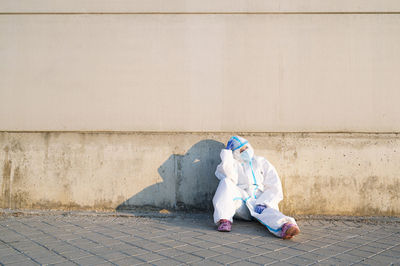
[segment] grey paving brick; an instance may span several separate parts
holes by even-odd
[[[105,235],[115,239],[119,239],[118,238],[126,236],[124,233],[116,231],[111,231],[113,232],[108,232],[103,235]]]
[[[183,243],[190,244],[194,244],[204,242],[206,241],[199,239],[191,237],[181,237],[183,238],[179,238],[177,239]]]
[[[156,235],[156,236],[149,238],[153,241],[157,243],[161,243],[168,242],[172,240],[170,237],[162,236],[160,237]]]
[[[114,250],[118,250],[123,253],[127,254],[131,256],[134,256],[149,253],[149,251],[141,248],[135,247],[127,247],[123,249],[112,249]]]
[[[358,256],[351,255],[351,254],[344,253],[328,258],[331,259],[337,259],[341,261],[344,261],[348,263],[354,263],[360,261],[362,258]]]
[[[156,265],[164,266],[167,265],[179,265],[183,264],[183,263],[170,258],[168,258],[166,259],[158,260],[151,263],[151,264]]]
[[[80,251],[81,249],[72,245],[66,243],[62,243],[64,244],[61,244],[49,247],[49,249],[56,252],[60,254],[66,253],[67,252]]]
[[[260,255],[262,256],[255,256],[247,259],[245,260],[253,263],[262,264],[267,264],[272,263],[278,261],[278,260],[268,257],[264,256]]]
[[[44,258],[44,257],[56,255],[57,256],[58,254],[48,250],[45,251],[37,252],[29,254],[25,254],[28,256],[35,259],[38,258]]]
[[[29,240],[24,240],[22,241],[15,241],[8,243],[8,245],[15,248],[19,250],[26,248],[28,248],[34,245],[36,245],[37,244]]]
[[[70,260],[74,260],[79,259],[85,257],[91,256],[93,255],[89,253],[81,250],[77,251],[71,251],[63,253],[61,255],[66,258]]]
[[[199,250],[191,253],[193,254],[206,259],[209,258],[220,255],[222,254],[217,252],[216,251],[204,249],[200,249],[202,250]]]
[[[389,249],[387,250],[386,250],[380,253],[380,255],[382,255],[392,257],[400,258],[400,251],[393,249]]]
[[[37,240],[42,239],[48,237],[48,235],[42,232],[36,232],[36,234],[30,235],[29,238],[31,240]]]
[[[187,254],[179,255],[173,258],[175,260],[185,263],[191,263],[199,261],[203,260],[202,259],[201,257],[186,253]]]
[[[344,248],[353,249],[357,248],[364,245],[362,244],[354,243],[350,242],[342,241],[334,244],[336,245],[334,246],[346,247]]]
[[[238,258],[239,259],[244,259],[254,256],[254,254],[249,252],[240,250],[236,250],[236,251],[229,253],[225,254],[227,255]]]
[[[343,234],[339,234],[336,232],[329,232],[326,237],[327,238],[328,238],[334,241],[334,242],[341,241],[342,241],[342,240],[347,238],[347,235]]]
[[[218,244],[212,242],[204,241],[199,241],[201,242],[191,243],[195,246],[202,248],[215,248],[220,246],[222,245]]]
[[[137,258],[144,261],[149,262],[155,261],[163,259],[166,259],[166,257],[156,253],[150,252],[152,253],[148,253],[135,256]]]
[[[349,264],[349,262],[335,258],[329,258],[325,260],[323,260],[318,262],[317,265],[333,265],[344,266],[348,266]]]
[[[137,265],[144,266],[153,266],[154,264],[153,263],[149,263],[145,262],[146,263],[139,264]],[[115,265],[114,263],[113,265]]]
[[[0,258],[4,256],[16,254],[20,254],[21,253],[7,246],[7,248],[1,249],[0,250]]]
[[[124,243],[119,243],[118,245],[106,246],[100,246],[93,250],[100,249],[104,249],[106,248],[118,251],[122,251],[135,249],[144,250],[141,246],[139,247],[135,245]]]
[[[20,262],[27,260],[30,260],[30,258],[24,255],[20,254],[11,254],[9,255],[1,256],[0,259],[0,263],[6,264]]]
[[[128,255],[120,252],[113,251],[115,252],[112,252],[106,253],[99,255],[100,257],[105,259],[109,261],[115,261],[120,260],[131,256]]]
[[[36,256],[36,258],[38,254],[46,253],[53,253],[53,252],[43,247],[37,246],[33,246],[32,248],[28,249],[29,248],[25,249],[19,251],[23,253],[23,254],[27,254],[26,255],[31,257]]]
[[[236,243],[232,244],[226,245],[236,250],[244,250],[242,251],[248,250],[252,250],[257,249],[259,248],[248,244],[242,243]]]
[[[58,242],[59,240],[53,237],[46,234],[39,238],[37,238],[36,237],[35,242],[45,245],[43,244],[49,244]]]
[[[311,259],[306,258],[302,257],[292,257],[290,258],[289,258],[285,260],[284,261],[284,262],[289,263],[296,265],[305,265],[312,264],[314,261]]]
[[[269,257],[275,260],[281,260],[289,258],[295,256],[295,255],[287,253],[285,248],[285,250],[272,252],[270,253],[265,254],[264,256]],[[298,252],[297,255],[299,255],[303,253],[300,251],[296,251]]]
[[[6,243],[17,241],[24,241],[25,239],[24,237],[17,234],[5,234],[0,237],[0,240],[5,242]]]
[[[287,254],[289,256],[295,256],[299,255],[304,254],[304,251],[299,251],[301,250],[296,249],[289,247],[291,248],[286,248],[279,251],[280,252]]]
[[[187,254],[186,253],[180,250],[175,249],[171,248],[170,249],[166,249],[155,252],[166,257],[171,258],[181,255]]]
[[[67,242],[69,243],[73,246],[83,249],[88,249],[100,246],[98,243],[95,243],[86,239],[82,239],[80,240],[74,240]],[[48,246],[51,247],[51,246],[52,245]]]
[[[267,265],[280,266],[291,266],[295,265],[284,261],[280,261],[278,262],[277,262],[269,264]]]
[[[400,242],[399,244],[391,248],[393,250],[400,251]],[[400,237],[400,236],[399,235],[399,237]]]
[[[214,243],[223,245],[228,243],[227,242],[227,241],[222,238],[214,237],[215,236],[204,235],[200,235],[202,236],[193,237],[200,240],[204,240],[205,241]]]
[[[183,232],[179,234],[182,238],[189,237],[194,237],[203,235],[204,234],[199,232],[193,231],[185,231],[187,232]]]
[[[60,245],[60,243],[58,240],[57,242],[53,242],[39,243],[38,244],[43,246],[44,247],[48,249],[50,249],[55,246]]]
[[[384,243],[372,242],[370,242],[366,245],[368,246],[375,247],[383,249],[387,249],[391,247],[392,247],[392,245]]]
[[[40,264],[33,262],[35,261],[29,260],[23,260],[25,261],[21,261],[13,263],[8,263],[5,265],[10,266],[29,266],[40,265]]]
[[[172,247],[173,248],[188,245],[185,243],[183,243],[179,241],[173,240],[171,241],[165,242],[161,244],[156,243],[154,243],[159,245],[164,248],[166,247],[164,246],[168,247]]]
[[[67,260],[66,258],[53,254],[43,257],[35,258],[34,259],[41,264],[46,264],[57,263],[62,262]]]
[[[386,249],[381,247],[376,247],[368,245],[364,245],[364,246],[357,247],[358,250],[367,251],[367,252],[376,253],[382,252],[382,251]]]
[[[399,258],[397,257],[391,257],[379,254],[376,255],[369,258],[370,259],[380,262],[382,265],[382,263],[386,263],[390,264],[391,263],[395,263],[397,261],[398,263]]]
[[[321,247],[321,248],[324,247],[334,244],[336,244],[340,241],[336,240],[327,238],[329,237],[326,237],[322,238],[314,240],[310,240],[310,242],[307,242],[313,245],[315,245]]]
[[[217,252],[221,254],[225,254],[234,252],[235,250],[236,249],[226,246],[219,246],[215,247],[209,248],[213,251]]]
[[[363,258],[367,258],[375,254],[372,252],[361,250],[357,248],[358,249],[351,250],[344,253],[347,254],[348,254],[356,256]]]
[[[78,259],[72,261],[80,265],[96,265],[108,262],[106,260],[100,257],[94,256],[88,256],[90,257],[85,257]]]
[[[381,261],[377,261],[373,259],[363,259],[363,260],[353,265],[371,265],[375,266],[378,265],[382,265],[386,263],[383,263]],[[390,264],[388,263],[386,264],[388,265]]]
[[[226,264],[235,262],[241,260],[239,259],[229,255],[223,254],[218,256],[216,256],[209,259],[220,263]]]
[[[285,248],[287,248],[279,243],[267,243],[264,245],[260,246],[256,246],[256,247],[251,249],[252,252],[255,253],[259,253],[271,251],[278,251],[283,249]],[[294,244],[293,247],[297,246],[297,242],[295,246]]]
[[[360,237],[355,237],[347,239],[346,238],[346,242],[355,243],[355,244],[364,245],[370,243],[368,242],[372,242],[371,241],[359,238]]]
[[[242,261],[244,260],[233,263],[227,265],[234,266],[252,266],[259,265],[261,264],[251,262],[249,261]]]
[[[321,247],[316,246],[306,243],[301,243],[299,244],[294,246],[291,248],[306,252],[318,249]]]
[[[326,257],[330,257],[341,253],[345,251],[346,250],[345,248],[339,249],[335,247],[329,246],[330,247],[320,248],[322,249],[313,250],[312,253],[321,255]]]
[[[89,251],[86,251],[92,254],[99,255],[101,256],[102,255],[111,253],[116,252],[121,252],[120,250],[116,250],[109,247],[100,246],[95,248],[94,248]]]
[[[150,251],[155,251],[153,252],[163,250],[170,248],[171,247],[163,244],[154,243],[150,243],[152,244],[148,244],[144,246],[143,247],[143,248]],[[183,244],[181,243],[181,245],[185,245]]]
[[[190,265],[197,266],[215,266],[224,265],[221,263],[217,263],[219,262],[208,260],[210,259],[206,259],[198,262],[191,263]]]
[[[384,238],[379,239],[376,241],[375,242],[386,244],[393,246],[397,245],[399,242],[399,236],[397,233],[396,236],[392,236]]]
[[[260,238],[250,239],[243,240],[243,236],[239,235],[235,235],[232,239],[235,239],[237,243],[238,242],[249,245],[258,247],[259,246],[263,246],[268,244],[270,242],[264,238],[258,237]]]
[[[384,236],[380,235],[374,235],[376,236],[369,234],[368,235],[356,236],[362,240],[365,240],[367,242],[372,242],[382,238]]]
[[[312,252],[308,252],[301,255],[295,257],[297,257],[311,260],[312,261],[317,262],[327,258],[329,256],[324,255],[316,254]]]
[[[74,266],[78,265],[78,264],[71,261],[66,261],[62,262],[53,264],[48,264],[52,266],[54,265],[55,266]]]
[[[127,242],[120,243],[120,245],[127,245],[134,246],[142,248],[144,248],[148,245],[156,243],[147,239],[137,239],[135,240],[134,240]],[[118,248],[118,247],[119,246],[115,247]]]
[[[201,250],[201,248],[191,245],[188,244],[184,245],[181,246],[175,247],[178,251],[179,250],[189,253],[192,253],[196,251]]]

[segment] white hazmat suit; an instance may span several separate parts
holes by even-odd
[[[280,179],[273,165],[264,158],[258,156],[254,156],[254,151],[248,141],[240,137],[236,136],[231,138],[226,149],[222,149],[220,156],[222,161],[217,167],[215,174],[220,181],[213,199],[214,211],[214,221],[217,225],[222,218],[233,222],[233,217],[249,220],[253,217],[266,226],[269,231],[278,237],[282,236],[282,226],[289,222],[296,225],[295,220],[291,217],[285,216],[279,211],[278,204],[283,198],[282,187]],[[256,205],[264,205],[268,207],[260,214],[254,211]],[[246,156],[240,153],[240,147],[248,146]]]

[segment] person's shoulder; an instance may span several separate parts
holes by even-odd
[[[266,159],[267,158],[260,156],[256,156],[255,154],[254,159],[255,161],[256,159],[257,164],[262,165],[266,166],[264,167],[269,167],[273,165]]]
[[[254,161],[255,160],[259,162],[268,162],[268,161],[265,157],[254,155],[253,159],[254,157]]]

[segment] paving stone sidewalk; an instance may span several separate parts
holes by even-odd
[[[300,219],[299,223],[302,233],[293,240],[282,240],[270,235],[263,226],[256,222],[235,221],[232,233],[221,233],[216,231],[209,214],[184,214],[161,217],[141,217],[133,215],[120,215],[81,213],[65,213],[43,212],[36,214],[0,212],[0,265],[187,265],[313,265],[400,265],[400,224],[397,218],[382,220],[316,219]]]

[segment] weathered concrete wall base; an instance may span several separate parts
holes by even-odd
[[[64,133],[59,132],[43,133],[17,133],[1,132],[0,137],[0,207],[16,209],[81,209],[110,210],[135,206],[151,206],[173,209],[195,208],[200,209],[212,209],[211,200],[217,185],[217,180],[214,175],[215,168],[220,161],[219,152],[231,135],[227,133]],[[289,214],[362,215],[383,215],[400,216],[400,139],[398,134],[380,134],[280,133],[252,133],[242,135],[252,143],[258,155],[264,156],[276,166],[284,187],[285,198],[281,205],[282,210]]]

